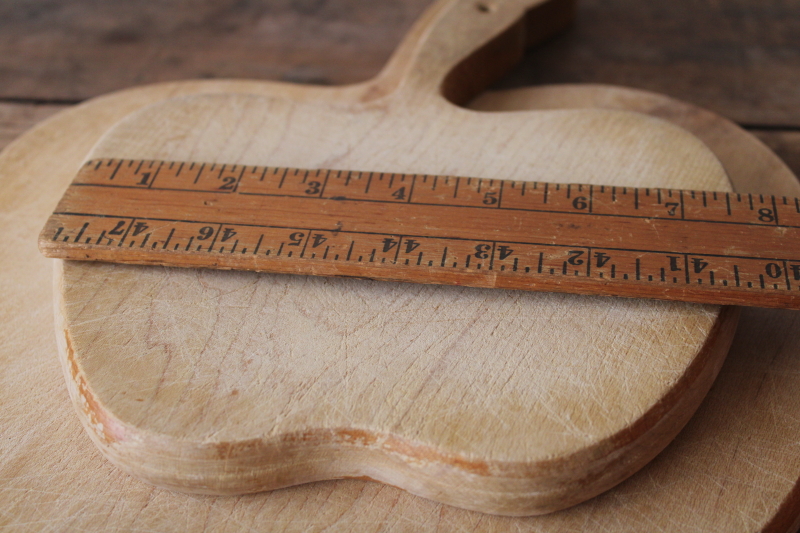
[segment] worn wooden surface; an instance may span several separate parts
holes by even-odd
[[[673,501],[675,508],[693,508],[697,495],[720,491],[716,514],[665,515],[661,530],[708,530],[719,526],[720,516],[748,531],[754,527],[740,503],[732,503],[731,495],[750,494],[746,509],[757,509],[777,526],[790,526],[797,502],[786,498],[789,492],[752,481],[767,478],[793,484],[792,476],[779,450],[791,450],[792,439],[779,442],[778,428],[793,428],[795,359],[797,325],[793,314],[749,311],[735,351],[708,401],[684,433],[687,440],[678,441],[643,472],[612,493],[581,506],[572,519],[561,513],[538,521],[497,520],[430,504],[387,487],[353,481],[327,483],[275,493],[274,498],[215,499],[185,497],[143,486],[99,461],[66,407],[62,378],[52,371],[51,340],[31,341],[49,335],[48,286],[30,286],[25,296],[7,289],[15,312],[3,337],[13,340],[3,358],[5,367],[14,369],[18,381],[37,379],[43,384],[36,391],[34,404],[27,398],[9,397],[3,399],[8,423],[23,430],[31,417],[47,422],[40,429],[28,431],[25,441],[10,443],[3,472],[3,491],[11,504],[0,518],[0,524],[14,524],[19,530],[61,530],[68,528],[168,529],[178,521],[187,528],[256,528],[268,522],[285,529],[303,529],[303,523],[291,523],[299,515],[330,516],[330,524],[371,526],[374,530],[423,528],[488,530],[507,527],[535,530],[580,530],[588,523],[599,529],[614,523],[622,530],[637,530],[653,524],[641,510],[653,511],[653,503],[664,486],[676,485],[681,495]],[[792,133],[768,131],[764,134],[789,154],[794,153]],[[8,116],[16,117],[9,130],[43,108],[13,106]],[[46,266],[33,260],[22,268],[34,280],[46,276]],[[620,504],[637,501],[644,507],[630,506],[635,516],[628,523],[619,516]],[[734,429],[729,433],[718,433],[716,423]],[[700,478],[686,477],[684,468],[700,474]],[[753,339],[763,330],[770,341]],[[731,406],[721,417],[720,406]],[[774,399],[784,401],[776,411]],[[669,109],[664,102],[654,107]],[[529,105],[537,105],[533,94]],[[732,479],[730,472],[742,475]]]

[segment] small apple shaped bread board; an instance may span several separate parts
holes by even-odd
[[[125,471],[158,486],[197,493],[240,494],[336,478],[370,478],[443,503],[494,514],[527,515],[552,512],[591,498],[635,473],[669,443],[697,409],[719,371],[732,340],[738,310],[707,305],[239,272],[141,267],[59,261],[56,276],[56,327],[69,390],[91,437],[106,457]],[[732,189],[726,170],[708,146],[682,128],[643,113],[595,108],[483,112],[460,107],[517,58],[526,42],[540,38],[564,20],[571,4],[561,1],[509,0],[489,4],[442,0],[426,11],[380,76],[363,84],[334,88],[245,81],[213,94],[177,84],[173,97],[136,107],[137,92],[130,92],[132,112],[107,131],[84,159],[118,158],[456,175],[488,178],[725,191]]]

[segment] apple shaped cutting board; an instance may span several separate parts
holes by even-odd
[[[69,390],[89,434],[103,454],[122,469],[155,485],[191,492],[234,495],[335,478],[370,478],[446,504],[495,514],[526,515],[551,512],[587,500],[630,476],[662,450],[688,421],[716,377],[732,339],[737,310],[701,305],[291,276],[64,262],[56,268],[57,333]],[[569,3],[510,0],[492,3],[445,0],[434,5],[417,24],[382,74],[366,84],[337,88],[242,82],[233,93],[180,95],[137,110],[112,127],[85,157],[144,159],[473,176],[487,178],[721,190],[731,187],[722,165],[707,146],[681,128],[639,113],[594,109],[485,113],[458,108],[518,56],[525,42],[546,35],[547,21],[557,25],[569,11]],[[131,92],[129,106],[135,110],[142,93]]]

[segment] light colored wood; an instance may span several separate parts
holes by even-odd
[[[736,311],[719,312],[715,307],[377,283],[357,281],[65,263],[57,281],[57,330],[70,391],[90,434],[103,453],[124,470],[162,487],[230,495],[340,477],[369,477],[451,505],[498,514],[523,515],[550,512],[583,501],[625,479],[658,453],[688,420],[718,372],[733,333]],[[518,53],[525,41],[523,15],[530,2],[508,1],[480,10],[473,2],[445,1],[431,8],[375,84],[341,89],[296,88],[273,92],[264,84],[260,95],[232,94],[190,96],[158,102],[132,114],[108,131],[87,157],[117,157],[317,168],[365,168],[377,171],[461,175],[529,180],[638,185],[724,190],[730,186],[720,163],[697,138],[665,122],[633,113],[597,110],[494,114],[475,113],[450,104],[441,93],[464,99],[476,86],[461,91],[450,72],[474,71],[471,53],[500,34],[492,47],[498,64]]]
[[[318,483],[244,497],[198,497],[154,488],[126,475],[103,461],[80,427],[69,404],[54,357],[48,277],[52,265],[37,252],[35,242],[40,226],[71,178],[69,169],[53,174],[46,171],[56,159],[74,168],[102,133],[123,116],[141,106],[179,92],[252,91],[251,83],[200,82],[138,89],[92,102],[89,116],[85,106],[64,112],[32,131],[0,154],[0,173],[4,186],[2,196],[4,248],[1,256],[4,305],[3,309],[0,387],[4,439],[0,439],[0,496],[4,502],[0,522],[13,531],[163,531],[186,530],[231,531],[254,530],[289,531],[644,531],[795,531],[798,514],[797,480],[800,475],[800,455],[795,452],[800,425],[795,414],[800,407],[800,389],[797,385],[800,343],[796,313],[746,309],[732,351],[705,403],[672,445],[636,475],[609,492],[566,511],[533,518],[505,518],[460,510],[417,497],[385,485],[354,480]],[[680,124],[699,126],[694,132],[711,145],[726,139],[731,150],[719,155],[737,189],[758,191],[761,180],[772,185],[769,191],[796,195],[800,189],[785,165],[749,135],[716,116],[660,96],[615,88],[573,88],[560,104],[572,108],[611,98],[603,105],[670,111]],[[509,93],[518,109],[548,106],[548,87]]]

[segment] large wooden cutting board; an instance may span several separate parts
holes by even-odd
[[[588,529],[615,531],[795,531],[800,513],[797,484],[800,473],[800,457],[796,445],[800,424],[794,414],[799,410],[800,337],[796,313],[771,310],[745,310],[731,353],[708,397],[686,428],[661,455],[629,480],[603,495],[565,511],[535,518],[501,518],[457,509],[419,498],[385,485],[359,481],[324,482],[245,497],[198,497],[155,488],[126,475],[105,461],[83,432],[68,401],[54,355],[56,349],[51,323],[50,263],[39,255],[34,244],[40,224],[71,177],[68,171],[48,175],[39,164],[37,146],[50,145],[46,153],[79,163],[72,151],[90,148],[102,131],[119,118],[115,110],[120,100],[110,97],[94,104],[102,117],[62,144],[56,141],[55,132],[74,123],[75,111],[64,112],[24,136],[0,156],[0,173],[3,177],[3,230],[10,236],[2,257],[4,307],[1,387],[4,439],[0,440],[0,495],[5,503],[1,523],[16,531],[127,531],[131,530],[288,531],[352,530],[377,531],[584,531]],[[716,116],[660,96],[616,88],[574,86],[532,89],[490,94],[475,103],[488,110],[492,105],[514,109],[558,106],[577,107],[588,105],[629,108],[669,117],[702,137],[709,145],[725,147],[719,154],[736,186],[756,192],[764,181],[773,190],[796,195],[799,187],[787,168],[752,136]],[[237,83],[204,82],[190,87],[171,84],[140,91],[140,104],[183,91],[236,91]],[[38,175],[42,181],[32,182],[21,175]]]
[[[420,521],[425,521],[427,516],[433,517],[434,516],[444,517],[444,528],[448,524],[469,527],[479,530],[500,526],[504,524],[517,527],[522,525],[526,525],[533,528],[542,527],[550,527],[546,524],[560,524],[565,527],[570,523],[577,524],[586,522],[587,520],[599,523],[604,515],[606,520],[616,521],[621,520],[623,524],[641,524],[641,522],[636,522],[634,518],[630,518],[628,523],[623,519],[629,515],[623,517],[617,512],[616,516],[611,512],[604,513],[598,510],[596,506],[598,501],[607,501],[611,498],[612,502],[621,498],[626,501],[630,501],[631,495],[625,496],[625,492],[620,493],[619,490],[634,483],[634,486],[638,486],[637,491],[641,491],[643,487],[647,488],[647,483],[641,485],[635,485],[636,479],[642,479],[639,475],[606,497],[595,500],[589,505],[580,506],[577,510],[584,509],[583,514],[579,511],[567,513],[560,513],[551,517],[547,517],[552,520],[537,519],[538,521],[506,521],[499,519],[480,518],[476,515],[464,512],[450,511],[445,508],[441,508],[433,504],[429,504],[411,497],[403,496],[398,500],[394,489],[386,488],[376,488],[377,492],[371,491],[370,487],[376,487],[372,485],[366,486],[355,482],[331,484],[322,484],[309,487],[301,488],[290,491],[283,491],[267,496],[262,496],[255,500],[251,499],[253,498],[242,500],[237,499],[233,505],[238,505],[241,507],[250,507],[260,505],[264,505],[265,500],[272,503],[263,508],[263,512],[269,517],[277,517],[279,526],[287,523],[280,518],[283,516],[279,511],[276,515],[274,508],[270,505],[281,505],[286,502],[283,498],[290,497],[289,504],[283,512],[292,513],[298,512],[298,508],[292,506],[297,505],[307,505],[309,501],[313,504],[316,498],[327,498],[328,504],[334,507],[324,506],[317,511],[310,513],[314,517],[306,517],[315,519],[318,524],[322,525],[332,523],[326,519],[331,512],[334,518],[330,518],[333,522],[345,527],[349,523],[352,527],[354,523],[353,520],[357,523],[361,520],[372,518],[379,524],[387,511],[383,506],[393,507],[389,503],[395,502],[400,508],[394,507],[395,514],[394,519],[400,521],[395,523],[395,527],[400,527],[405,524],[419,525]],[[120,107],[127,105],[129,110],[134,109],[144,103],[151,101],[155,101],[174,91],[197,92],[231,91],[242,90],[247,91],[253,88],[247,84],[198,84],[189,86],[188,85],[180,86],[163,86],[159,88],[140,90],[135,96],[138,101],[131,99],[125,104],[124,100],[133,94],[124,95],[120,98],[114,99],[114,97],[105,100],[105,102],[95,102],[94,107],[96,112],[93,124],[96,128],[92,129],[89,124],[84,123],[83,137],[74,136],[66,142],[62,143],[53,137],[59,128],[68,127],[72,124],[78,124],[75,113],[67,116],[58,117],[50,127],[46,127],[36,132],[17,145],[4,155],[3,162],[3,167],[4,176],[10,175],[9,170],[12,172],[21,172],[23,169],[31,175],[39,176],[44,180],[49,179],[51,183],[60,179],[63,184],[68,177],[68,171],[64,171],[61,176],[53,177],[47,176],[39,170],[38,174],[36,166],[45,164],[41,159],[42,149],[41,151],[42,143],[47,142],[50,146],[45,152],[51,153],[54,158],[63,158],[61,160],[66,160],[70,151],[80,150],[80,146],[88,146],[100,130],[107,128],[110,123],[116,120],[115,113],[119,116],[124,114],[114,109],[115,106]],[[671,110],[677,113],[685,113],[686,109],[671,102],[661,99],[650,97],[643,95],[631,95],[623,91],[613,90],[605,90],[597,89],[581,92],[580,89],[573,89],[570,95],[560,98],[556,105],[568,107],[577,103],[584,103],[588,102],[595,104],[604,98],[614,100],[616,105],[633,105],[633,104],[657,107],[663,110]],[[712,120],[708,118],[706,125],[706,135],[709,131],[714,133],[709,138],[713,141],[715,135],[732,136],[739,142],[740,149],[736,151],[739,154],[746,153],[750,155],[745,161],[751,166],[747,170],[757,170],[766,174],[784,177],[784,183],[786,183],[786,173],[785,169],[780,168],[779,164],[760,146],[753,144],[752,140],[746,137],[740,138],[736,136],[741,134],[730,129],[730,126],[720,122],[716,119]],[[748,501],[747,498],[742,498],[737,505],[747,502],[750,508],[754,507],[759,507],[761,512],[758,519],[760,523],[764,523],[770,519],[779,507],[785,493],[793,484],[794,479],[796,479],[796,476],[781,480],[773,480],[784,489],[776,488],[775,483],[766,483],[760,486],[761,489],[768,489],[772,490],[770,499],[754,500]],[[57,193],[55,190],[51,197],[43,199],[35,197],[37,189],[25,184],[23,181],[15,181],[15,184],[9,188],[10,192],[7,200],[22,206],[17,208],[17,215],[21,212],[31,213],[31,209],[35,210],[37,207],[41,212],[53,205],[44,206],[43,204],[53,203]],[[173,505],[185,505],[176,503],[182,501],[190,505],[194,502],[201,507],[205,505],[211,505],[213,509],[218,505],[224,505],[225,500],[219,500],[224,503],[211,503],[213,500],[204,499],[200,500],[189,499],[181,500],[179,495],[172,495],[159,491],[153,494],[157,501],[155,507],[151,507],[151,513],[154,509],[157,516],[163,517],[162,513],[174,508]],[[38,270],[30,266],[37,263],[32,256],[28,262],[23,261],[23,265],[14,269],[10,265],[4,265],[4,272],[18,273],[20,279],[30,279],[31,281],[27,285],[25,292],[30,295],[37,294],[42,292],[37,285],[35,272]],[[30,467],[35,463],[41,464],[46,462],[48,458],[46,453],[40,453],[33,456],[34,463],[27,460],[19,452],[14,455],[17,459],[6,465],[15,464],[13,468],[15,475],[7,479],[14,479],[18,483],[23,483],[23,479],[31,479],[30,473],[26,478],[24,471],[31,472]],[[521,108],[528,106],[535,106],[537,102],[543,102],[539,105],[553,105],[552,93],[541,93],[532,92],[528,93],[518,93],[514,95],[510,95],[513,103],[508,105],[515,105]],[[713,461],[708,463],[709,467],[705,474],[716,483],[728,484],[732,487],[738,486],[732,477],[734,469],[729,472],[721,465]],[[26,374],[30,375],[36,370],[43,367],[32,365],[30,360],[24,361],[20,361],[20,364],[12,365],[12,361],[9,358],[9,365],[3,367],[15,370],[20,375]],[[79,502],[75,504],[80,506],[82,500],[80,495],[84,488],[81,482],[79,482],[67,489],[68,485],[62,485],[65,490],[61,493],[67,495],[72,494],[75,498],[72,502]],[[776,455],[781,457],[777,461],[786,460],[786,454],[779,453],[772,455],[768,453],[763,458],[765,462],[759,464],[756,470],[760,470],[764,474],[764,479],[768,478],[765,472],[765,465],[771,465],[776,458]],[[365,501],[362,498],[372,498],[373,497],[377,499],[376,506],[371,507],[363,514],[359,514],[355,509]],[[55,496],[60,503],[57,509],[53,509],[54,512],[62,513],[61,516],[69,520],[69,515],[72,510],[68,505],[63,505],[65,499]],[[11,410],[12,415],[16,415],[13,419],[14,421],[21,420],[21,415],[25,414],[25,409],[19,407],[25,404],[9,402],[9,405],[17,408]],[[680,504],[676,501],[680,499],[679,497],[672,502],[677,503],[677,507],[668,507],[672,513],[672,524],[679,524],[682,516],[684,520],[688,520],[689,515],[675,515],[675,508],[680,508]],[[34,340],[34,336],[30,335],[27,329],[23,328],[20,330],[26,333],[17,337],[10,335],[12,329],[9,327],[9,337],[15,340],[18,338],[30,342]],[[759,425],[754,422],[759,422],[758,417],[763,411],[753,414],[753,418],[745,420],[742,424],[753,423],[752,428],[755,431]],[[26,508],[30,511],[34,507],[24,504],[20,504],[23,500],[17,499],[14,508],[24,512]],[[252,524],[254,520],[257,520],[257,514],[249,513],[245,512],[242,519]],[[294,518],[300,521],[295,523],[295,528],[302,529],[309,523],[303,521],[303,517],[295,516]],[[87,464],[74,455],[69,456],[68,464]],[[631,512],[631,517],[639,516],[642,511],[642,507],[630,506]],[[15,391],[21,391],[30,389],[28,382],[20,381]],[[725,473],[720,476],[718,471],[715,478],[710,472],[713,466],[720,466]],[[94,523],[97,528],[100,522],[92,522],[91,517],[87,515],[73,518],[78,521],[83,520],[90,520],[86,524]],[[117,511],[117,517],[127,516],[129,520],[132,515],[126,515],[126,510],[124,505]],[[738,469],[745,477],[740,479],[752,479],[752,474],[744,474],[743,464],[737,464]],[[752,516],[743,514],[738,517],[726,517],[726,519],[733,520],[737,518],[746,519],[745,522],[752,520]],[[692,459],[690,456],[689,462],[692,464],[701,464],[705,460],[701,457]],[[132,496],[137,493],[141,493],[140,486],[134,483],[131,493]],[[50,465],[51,467],[59,465],[58,458],[53,454]],[[15,300],[18,309],[30,309],[22,304],[23,300]],[[781,324],[777,323],[778,331],[773,333],[776,337],[785,338],[781,334]],[[696,118],[705,118],[701,113],[690,114],[683,117]],[[348,490],[356,490],[354,494],[361,493],[361,498],[348,496]],[[33,314],[27,314],[22,322],[29,322],[35,319]],[[559,519],[556,517],[564,517],[571,516],[576,520],[573,522],[563,522],[564,518]],[[664,479],[654,478],[651,475],[650,480],[657,484],[664,483]],[[787,349],[786,346],[776,347],[775,355],[781,355],[780,349]],[[706,515],[699,514],[696,511],[691,514],[698,520]],[[786,445],[773,447],[773,450],[777,450],[786,451]],[[730,394],[730,398],[723,398],[726,402],[736,398],[735,392]],[[217,523],[212,510],[211,522],[212,528]],[[37,147],[38,151],[39,161],[34,155],[32,147]],[[339,492],[329,492],[331,486],[338,486]],[[726,501],[721,493],[718,500],[723,506]],[[184,514],[180,513],[172,517],[179,516],[185,519],[192,513]],[[101,507],[112,500],[105,500],[98,503]],[[23,344],[11,344],[12,349],[18,347],[22,348]],[[353,509],[354,515],[347,514],[345,509]],[[759,387],[757,392],[753,393],[757,395],[762,393],[763,387]],[[720,445],[724,451],[724,445],[727,441],[723,438]],[[765,393],[773,394],[774,388],[769,388]],[[39,451],[43,451],[44,447],[31,447]],[[754,458],[748,457],[746,463],[752,463]],[[93,488],[87,486],[85,488],[90,494]],[[663,520],[659,523],[670,525],[669,521]],[[789,337],[789,346],[788,350],[791,351],[791,337]],[[758,325],[758,327],[764,327],[763,319]],[[771,501],[774,505],[764,505],[767,501]],[[87,478],[78,476],[79,479],[90,480],[91,477]],[[79,157],[73,155],[76,165]],[[713,514],[705,517],[710,520],[713,519]],[[38,361],[45,361],[44,368],[46,368],[46,357]],[[753,369],[752,373],[757,375],[758,369]],[[700,510],[706,509],[708,512],[708,508],[700,505]],[[21,322],[12,321],[10,324],[15,325]],[[773,440],[776,436],[773,433],[769,438]],[[30,434],[32,440],[35,440],[35,434]],[[46,404],[47,397],[40,399]],[[345,512],[343,519],[341,519],[340,513]],[[18,488],[24,488],[24,484],[19,484]],[[696,478],[688,478],[696,483]],[[101,493],[109,494],[101,488]],[[58,442],[53,442],[52,445],[58,446]],[[735,173],[731,172],[729,167],[730,174],[735,177]],[[742,172],[746,175],[750,175],[750,172]],[[689,449],[694,449],[691,445],[687,445]],[[341,503],[346,507],[337,507]],[[782,358],[778,357],[776,360],[780,362]],[[5,469],[5,472],[11,472],[12,470]],[[27,276],[21,274],[21,272],[26,272]],[[8,292],[12,296],[17,293]],[[725,453],[721,453],[721,457],[725,457]],[[66,474],[65,479],[69,478],[69,474]],[[737,446],[742,442],[737,440]],[[786,331],[787,336],[790,331],[790,329]],[[49,407],[56,407],[52,403]],[[727,477],[727,481],[720,481]],[[158,502],[166,504],[160,506]],[[448,520],[453,520],[456,522],[448,522]],[[609,511],[614,506],[610,505]],[[232,528],[234,524],[229,523],[229,524]],[[156,517],[156,523],[160,519]],[[631,527],[633,531],[637,527]],[[782,180],[778,179],[775,181],[779,182]],[[592,510],[586,512],[587,508]],[[356,507],[349,507],[354,504]],[[529,101],[524,99],[529,97]],[[682,448],[686,450],[686,445]],[[785,482],[781,486],[780,482]],[[746,490],[738,492],[748,492]],[[22,516],[21,512],[20,514],[15,516]],[[717,452],[722,451],[718,448]],[[667,485],[671,482],[666,481]],[[737,133],[734,136],[732,132]],[[662,461],[656,464],[662,464]],[[409,523],[408,520],[414,520]],[[774,318],[773,314],[770,318]],[[235,500],[227,500],[231,502]],[[426,514],[429,512],[434,514]],[[34,481],[33,486],[36,486]],[[683,464],[679,462],[678,465]]]

